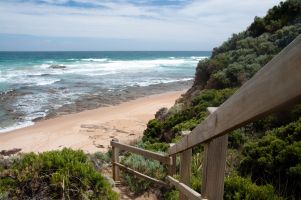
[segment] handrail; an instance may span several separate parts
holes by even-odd
[[[202,198],[201,194],[200,194],[192,189],[188,186],[186,184],[182,183],[179,181],[170,176],[166,176],[168,177],[166,178],[173,186],[184,194],[191,200],[207,200],[203,198]]]
[[[162,181],[151,177],[141,173],[130,168],[126,166],[119,163],[114,163],[112,164],[116,165],[121,168],[133,174],[146,179],[155,183],[164,187],[167,187],[167,184],[166,183]]]
[[[171,155],[184,151],[196,145],[217,137],[222,135],[249,122],[253,121],[274,111],[282,108],[290,104],[295,103],[301,100],[301,34],[294,41],[285,48],[275,57],[260,70],[248,81],[233,95],[217,109],[214,113],[210,115],[188,135],[184,137],[176,144],[169,148],[168,153]]]
[[[136,147],[120,143],[118,141],[114,140],[111,141],[111,146],[116,147],[120,150],[124,150],[132,152],[136,154],[138,154],[148,158],[153,159],[165,164],[170,164],[170,157],[165,155],[161,155],[161,154],[150,151]]]
[[[112,151],[113,177],[115,181],[119,181],[119,167],[129,172],[159,184],[166,185],[163,181],[158,180],[131,169],[119,163],[119,150],[126,150],[160,162],[168,166],[169,174],[166,179],[180,191],[180,200],[194,199],[192,200],[210,199],[219,200],[223,199],[224,185],[224,173],[225,169],[228,134],[231,131],[270,113],[285,107],[293,105],[301,101],[301,34],[296,39],[285,48],[275,57],[260,70],[233,95],[218,108],[210,107],[207,108],[209,116],[189,134],[184,136],[181,141],[169,147],[167,155],[163,155],[128,145],[122,144],[115,140],[111,140]],[[204,149],[202,190],[202,195],[190,188],[189,186],[191,170],[192,147],[205,142]],[[180,182],[172,177],[176,170],[176,154],[180,153]]]

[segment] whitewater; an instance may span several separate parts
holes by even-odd
[[[81,111],[114,104],[141,96],[172,90],[182,89],[189,86],[194,76],[196,66],[199,61],[205,59],[210,56],[210,52],[0,52],[0,132],[4,132],[31,125],[36,121],[49,117]]]

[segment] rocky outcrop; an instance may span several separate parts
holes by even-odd
[[[0,151],[0,155],[6,156],[10,156],[15,154],[21,151],[23,149],[18,148],[14,148],[9,150],[4,150]]]
[[[52,65],[48,68],[57,69],[64,69],[67,67],[63,65],[53,64],[55,65]]]

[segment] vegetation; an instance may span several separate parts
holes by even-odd
[[[219,106],[231,96],[235,91],[295,38],[301,34],[301,0],[287,0],[269,10],[265,18],[255,17],[254,22],[243,32],[235,34],[218,48],[214,48],[210,58],[199,62],[197,67],[193,86],[170,110],[160,109],[153,120],[149,121],[142,140],[137,146],[149,150],[163,153],[167,151],[170,142],[175,142],[181,139],[183,131],[190,131],[203,121],[206,115],[206,108]],[[301,104],[293,108],[274,114],[238,129],[229,134],[224,199],[231,200],[246,199],[250,200],[261,199],[275,200],[284,199],[301,199]],[[113,192],[108,182],[96,171],[91,162],[99,167],[109,160],[111,151],[107,154],[95,154],[89,158],[81,151],[74,151],[70,149],[64,149],[60,151],[54,151],[37,154],[23,154],[18,157],[0,163],[0,199],[41,199],[45,198],[56,199],[118,199],[117,193]],[[161,180],[166,176],[166,170],[159,162],[148,160],[140,156],[132,154],[125,154],[121,162],[137,171]],[[200,192],[201,184],[203,148],[199,146],[193,149],[191,187]],[[124,173],[124,179],[132,190],[138,193],[147,190],[152,183]],[[179,193],[175,189],[164,194],[164,199],[174,200],[179,198]]]
[[[60,151],[52,151],[39,154],[30,153],[26,154],[22,154],[9,162],[0,162],[0,199],[83,199],[105,199],[109,200],[118,199],[118,195],[112,191],[111,187],[107,181],[94,168],[88,157],[81,151],[76,151],[66,148]]]
[[[153,146],[154,150],[166,151],[164,143],[176,142],[181,139],[181,132],[191,130],[205,118],[207,107],[220,105],[261,68],[294,39],[301,34],[301,0],[287,0],[269,10],[264,18],[255,17],[254,22],[243,32],[235,34],[218,48],[214,48],[210,58],[199,62],[196,71],[195,80],[191,89],[166,113],[162,116],[163,110],[157,113],[156,118],[150,121],[144,134],[141,147],[149,146],[151,151]],[[271,115],[234,131],[229,136],[229,143],[228,147],[224,199],[301,199],[301,124],[301,104],[296,107]],[[193,149],[191,187],[200,192],[201,184],[201,169],[203,150],[200,146]],[[172,190],[165,194],[165,199],[178,199],[179,194],[176,190]]]
[[[233,34],[231,38],[219,47],[214,49],[211,58],[203,61],[200,61],[197,67],[195,81],[193,86],[187,95],[193,95],[194,92],[206,88],[212,88],[219,89],[231,87],[238,87],[253,76],[257,71],[269,61],[295,38],[301,33],[301,4],[299,0],[290,0],[283,2],[269,10],[267,15],[263,18],[255,17],[254,21],[247,30],[237,34]]]
[[[167,173],[166,169],[157,161],[149,160],[139,155],[132,154],[128,154],[123,160],[122,163],[137,171],[160,180],[163,180]],[[129,174],[125,173],[124,178],[128,185],[130,190],[134,191],[136,193],[141,193],[147,190],[152,184],[152,183],[141,178],[133,176]]]

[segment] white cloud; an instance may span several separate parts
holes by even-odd
[[[206,45],[204,49],[210,49],[229,37],[232,33],[244,30],[251,22],[256,14],[258,16],[263,16],[269,8],[279,3],[279,0],[250,0],[246,1],[228,0],[196,0],[178,5],[170,5],[160,6],[148,4],[133,4],[125,0],[112,1],[100,0],[76,0],[77,3],[86,3],[99,6],[94,8],[61,6],[68,0],[42,0],[48,4],[38,4],[33,1],[29,1],[25,3],[7,2],[0,1],[0,33],[13,34],[25,34],[37,36],[64,37],[112,38],[121,39],[139,39],[147,41],[153,40],[164,41],[164,40],[182,43],[186,41],[195,42],[199,45]]]

